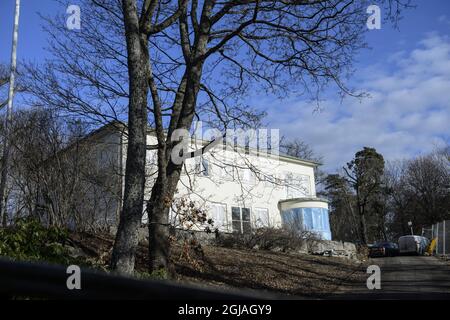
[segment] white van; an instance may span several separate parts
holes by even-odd
[[[429,239],[426,238],[421,236],[411,235],[407,235],[409,236],[404,236],[400,237],[398,241],[400,254],[414,254],[423,255],[426,251],[427,248],[429,244]]]

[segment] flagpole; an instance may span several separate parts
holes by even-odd
[[[7,224],[6,197],[6,188],[7,182],[10,151],[9,134],[11,121],[12,121],[13,104],[17,63],[17,51],[18,35],[20,11],[20,0],[15,0],[15,12],[13,33],[13,37],[11,59],[11,69],[9,83],[9,88],[8,101],[4,131],[5,137],[4,135],[3,155],[1,167],[0,196],[0,215],[3,214],[2,221],[4,228]]]

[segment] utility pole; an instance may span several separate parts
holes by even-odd
[[[17,65],[17,52],[18,34],[20,11],[20,0],[15,0],[15,12],[13,33],[13,37],[11,59],[11,69],[9,83],[9,89],[8,102],[4,130],[5,133],[3,147],[3,155],[1,167],[0,196],[0,214],[3,214],[2,219],[2,226],[6,228],[8,215],[6,208],[6,188],[8,175],[8,171],[10,151],[10,124],[12,120],[12,115],[16,73]]]

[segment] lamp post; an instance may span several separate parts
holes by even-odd
[[[5,227],[7,223],[6,198],[5,193],[8,174],[8,165],[10,153],[9,133],[10,129],[10,123],[12,119],[13,102],[17,60],[17,52],[18,34],[20,10],[20,0],[15,0],[15,12],[13,33],[13,37],[11,59],[11,69],[9,83],[9,87],[8,102],[4,129],[5,129],[3,148],[3,155],[1,169],[0,194],[0,215],[3,215],[2,223]]]
[[[408,225],[410,227],[411,231],[411,235],[414,235],[413,230],[413,226],[412,228],[413,224],[411,220],[410,222],[409,220]]]

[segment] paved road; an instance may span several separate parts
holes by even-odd
[[[377,265],[381,268],[381,290],[368,290],[366,285],[361,285],[357,284],[354,288],[347,289],[347,292],[337,295],[331,298],[346,299],[450,299],[450,265],[434,257],[418,256],[401,256],[394,257],[371,259],[370,264]]]

